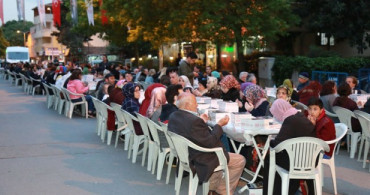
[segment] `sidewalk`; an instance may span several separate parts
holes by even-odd
[[[22,90],[10,85],[8,81],[0,80],[0,194],[8,195],[19,194],[129,194],[133,195],[150,194],[174,194],[174,179],[175,169],[172,169],[170,182],[169,186],[165,184],[166,167],[164,168],[161,181],[156,181],[156,176],[147,171],[145,167],[141,167],[141,157],[138,157],[136,165],[127,159],[127,152],[123,150],[122,142],[116,149],[114,145],[108,146],[95,134],[96,119],[87,119],[77,116],[69,119],[53,110],[46,109],[45,96],[38,95],[34,97],[24,94]],[[362,163],[350,158],[346,151],[342,150],[336,158],[338,194],[370,194],[370,174],[367,169],[362,169]],[[325,179],[324,194],[333,193],[332,184],[328,168],[325,168]],[[181,188],[181,194],[187,194],[188,184],[188,178],[184,178]],[[198,192],[202,192],[200,186]]]

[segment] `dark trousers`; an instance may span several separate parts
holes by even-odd
[[[85,98],[88,104],[88,110],[91,111],[95,111],[95,109],[92,99],[93,98],[89,95],[85,95]],[[77,98],[79,99],[71,99],[71,100],[73,103],[82,101],[82,98]]]

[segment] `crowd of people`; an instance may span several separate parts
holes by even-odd
[[[240,112],[247,112],[256,117],[270,116],[282,124],[280,132],[275,139],[271,142],[271,146],[275,146],[285,140],[292,138],[306,136],[321,138],[326,141],[335,139],[334,121],[326,115],[326,112],[333,112],[332,106],[340,106],[353,111],[362,107],[365,112],[370,113],[370,103],[359,105],[351,99],[349,95],[362,93],[356,88],[357,80],[354,76],[349,76],[346,81],[338,86],[332,81],[327,81],[322,85],[316,81],[310,81],[308,72],[299,73],[298,85],[296,89],[291,79],[286,79],[281,85],[276,88],[276,100],[269,100],[265,91],[258,83],[256,76],[252,73],[242,72],[236,77],[228,71],[218,72],[208,65],[203,73],[202,68],[194,63],[197,58],[196,53],[190,52],[185,59],[180,60],[177,67],[166,67],[158,71],[140,66],[132,70],[128,65],[122,66],[110,65],[105,57],[103,62],[94,67],[87,65],[77,66],[73,63],[67,63],[64,67],[51,63],[42,65],[18,64],[12,64],[7,67],[11,71],[40,80],[48,85],[52,84],[59,88],[63,87],[75,93],[84,94],[88,104],[89,115],[93,116],[95,111],[91,95],[108,104],[113,102],[121,105],[121,108],[135,116],[138,112],[156,122],[168,123],[168,129],[183,136],[198,145],[206,148],[223,147],[228,161],[230,180],[230,193],[234,192],[245,165],[249,169],[252,165],[248,161],[253,158],[253,152],[247,149],[238,154],[230,147],[222,128],[230,121],[226,115],[210,130],[207,124],[209,119],[206,114],[198,115],[196,97],[208,97],[237,102]],[[210,190],[220,194],[225,194],[225,187],[220,174],[214,174],[213,171],[217,164],[217,157],[213,154],[190,152],[189,157],[192,167],[197,173],[201,181],[210,181]],[[95,92],[90,91],[87,83],[82,81],[83,75],[93,75],[96,86]],[[116,129],[114,112],[108,111],[107,129],[112,132]],[[286,169],[289,165],[286,154],[279,154],[276,162]],[[352,118],[352,131],[361,132],[361,127],[357,119]],[[268,170],[264,169],[264,195],[267,188]],[[138,121],[134,126],[137,135],[144,134]],[[289,187],[292,193],[296,191],[299,183],[292,181]],[[330,151],[324,155],[329,159],[333,152],[333,145],[330,145]],[[71,99],[76,102],[81,101],[81,97],[71,95]],[[281,185],[274,184],[275,193],[279,194]],[[141,89],[145,90],[143,100],[139,102]],[[265,139],[261,136],[258,144],[264,144]],[[142,83],[150,84],[145,89]],[[274,182],[280,182],[277,175]],[[307,111],[301,104],[308,106]],[[300,126],[299,132],[295,129]]]

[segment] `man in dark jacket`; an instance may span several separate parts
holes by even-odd
[[[206,123],[208,119],[207,115],[204,114],[199,117],[197,113],[197,105],[195,96],[190,93],[184,92],[179,97],[178,104],[179,110],[172,113],[169,119],[168,127],[169,131],[176,133],[188,139],[198,146],[209,148],[222,147],[226,158],[228,159],[229,178],[230,188],[230,194],[233,194],[243,170],[245,163],[244,157],[238,154],[231,153],[227,153],[220,139],[220,138],[223,133],[222,127],[228,123],[229,119],[227,116],[220,120],[214,127],[212,131],[209,128]],[[215,168],[219,165],[218,159],[215,153],[206,153],[200,152],[190,149],[189,152],[190,169],[198,175],[200,182],[210,181],[210,190],[214,190],[219,194],[226,194],[226,185],[222,178],[222,172],[214,172]]]
[[[191,84],[193,84],[193,81],[194,77],[198,77],[199,76],[197,72],[191,71],[193,70],[192,65],[196,62],[194,61],[198,58],[195,52],[192,52],[188,53],[186,58],[185,60],[181,60],[179,64],[178,73],[179,76],[184,75],[188,77]]]

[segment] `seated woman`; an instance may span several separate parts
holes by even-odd
[[[221,81],[220,84],[222,93],[221,98],[222,99],[225,101],[231,101],[235,102],[237,99],[239,95],[240,85],[239,83],[234,76],[230,75],[226,75]]]
[[[200,80],[198,83],[198,88],[193,91],[193,93],[194,95],[199,97],[202,96],[208,92],[207,87],[207,81],[205,80]]]
[[[319,97],[319,94],[322,88],[321,84],[319,82],[315,81],[311,81],[308,85],[308,86],[305,87],[298,92],[299,96],[299,102],[300,102],[306,105],[308,104],[308,100],[312,97]]]
[[[244,94],[246,101],[244,105],[246,110],[251,113],[254,117],[266,116],[268,112],[269,103],[266,98],[266,94],[265,92],[260,86],[256,85],[251,85],[245,88]]]
[[[221,96],[222,92],[220,88],[217,84],[218,83],[218,79],[216,77],[212,77],[212,76],[207,78],[207,88],[208,92],[203,95],[205,96],[217,99],[221,98]]]
[[[152,95],[152,92],[155,88],[160,87],[165,88],[165,86],[159,83],[155,83],[148,86],[148,87],[145,91],[144,95],[144,99],[141,104],[139,111],[140,114],[144,116],[146,116],[148,108],[149,107]]]
[[[293,107],[299,110],[303,111],[305,110],[304,107],[299,104],[296,103],[291,100],[291,96],[290,96],[291,94],[289,93],[291,93],[288,87],[284,85],[282,85],[278,87],[276,93],[276,98],[279,99],[283,99],[290,103]]]
[[[336,98],[333,104],[333,106],[339,106],[347,109],[351,111],[358,110],[357,104],[353,100],[348,97],[351,93],[351,89],[349,85],[346,83],[342,83],[344,84],[339,85],[338,89],[338,93],[339,97]],[[351,119],[352,131],[355,132],[362,132],[361,126],[358,119],[352,117]]]
[[[348,76],[346,79],[346,83],[350,86],[351,90],[351,94],[361,94],[361,90],[360,89],[357,85],[358,85],[358,79],[356,77],[352,76]]]
[[[336,96],[337,90],[336,83],[332,81],[326,81],[323,85],[322,90],[320,93],[320,99],[322,100],[324,108],[328,111],[332,113],[334,113],[333,109],[332,111],[333,104],[335,100],[338,96],[337,94]]]
[[[134,83],[130,82],[124,85],[122,90],[125,97],[122,103],[122,107],[120,108],[128,112],[134,116],[136,116],[136,112],[139,112],[140,105],[138,99],[139,101],[140,95],[140,89],[138,85]],[[133,124],[135,129],[135,133],[138,135],[143,135],[143,131],[142,130],[139,122],[135,121],[133,121]]]
[[[157,87],[159,88],[156,88],[152,91],[151,96],[150,103],[145,116],[155,121],[158,121],[158,119],[161,113],[162,109],[162,104],[163,106],[166,102],[166,98],[165,94],[166,92],[166,88],[162,87]]]
[[[84,83],[81,81],[82,77],[82,71],[79,69],[74,69],[69,79],[69,81],[67,85],[67,89],[72,92],[75,93],[80,94],[84,94],[88,92],[89,88],[87,84],[88,83]],[[90,95],[85,95],[85,98],[88,104],[88,114],[92,115],[95,110],[94,105],[92,101],[92,99]],[[78,102],[82,101],[82,98],[80,96],[76,96],[71,94],[70,97],[72,102]]]
[[[286,86],[287,86],[291,98],[290,99],[295,101],[299,101],[299,96],[297,91],[295,89],[294,91],[294,86],[292,80],[290,79],[286,79],[283,81],[283,85]]]
[[[275,119],[282,124],[280,131],[276,138],[270,142],[271,147],[275,147],[280,143],[284,141],[292,138],[303,137],[316,137],[315,127],[310,120],[305,117],[303,113],[299,112],[294,108],[286,101],[282,99],[275,100],[270,109],[270,111]],[[276,164],[285,169],[289,171],[289,159],[288,155],[285,150],[276,154]],[[263,185],[263,195],[267,194],[268,188],[269,166],[269,155],[266,155],[264,162]],[[274,185],[273,194],[281,194],[281,179],[279,174],[275,174],[275,181]],[[289,194],[295,194],[299,187],[299,180],[291,179],[289,185]],[[314,194],[313,185],[312,179],[308,182],[309,190],[310,194]],[[299,127],[299,130],[296,128]]]
[[[334,140],[336,138],[336,134],[335,127],[333,122],[325,113],[325,109],[323,108],[323,104],[322,100],[318,98],[313,97],[309,100],[308,105],[308,111],[307,115],[308,118],[312,123],[315,127],[316,133],[316,137],[326,141]],[[330,144],[330,152],[326,152],[324,156],[324,158],[328,158],[328,159],[332,156],[334,149],[334,144]]]
[[[251,85],[255,85],[254,84],[250,82],[246,82],[241,84],[241,87],[239,91],[239,96],[237,100],[236,101],[238,104],[239,108],[239,112],[247,112],[247,111],[244,106],[246,102],[246,99],[244,95],[244,92],[246,88],[247,87]]]
[[[193,88],[187,76],[183,75],[182,74],[179,78],[179,84],[182,85],[184,92],[188,92],[192,93],[193,89]]]

